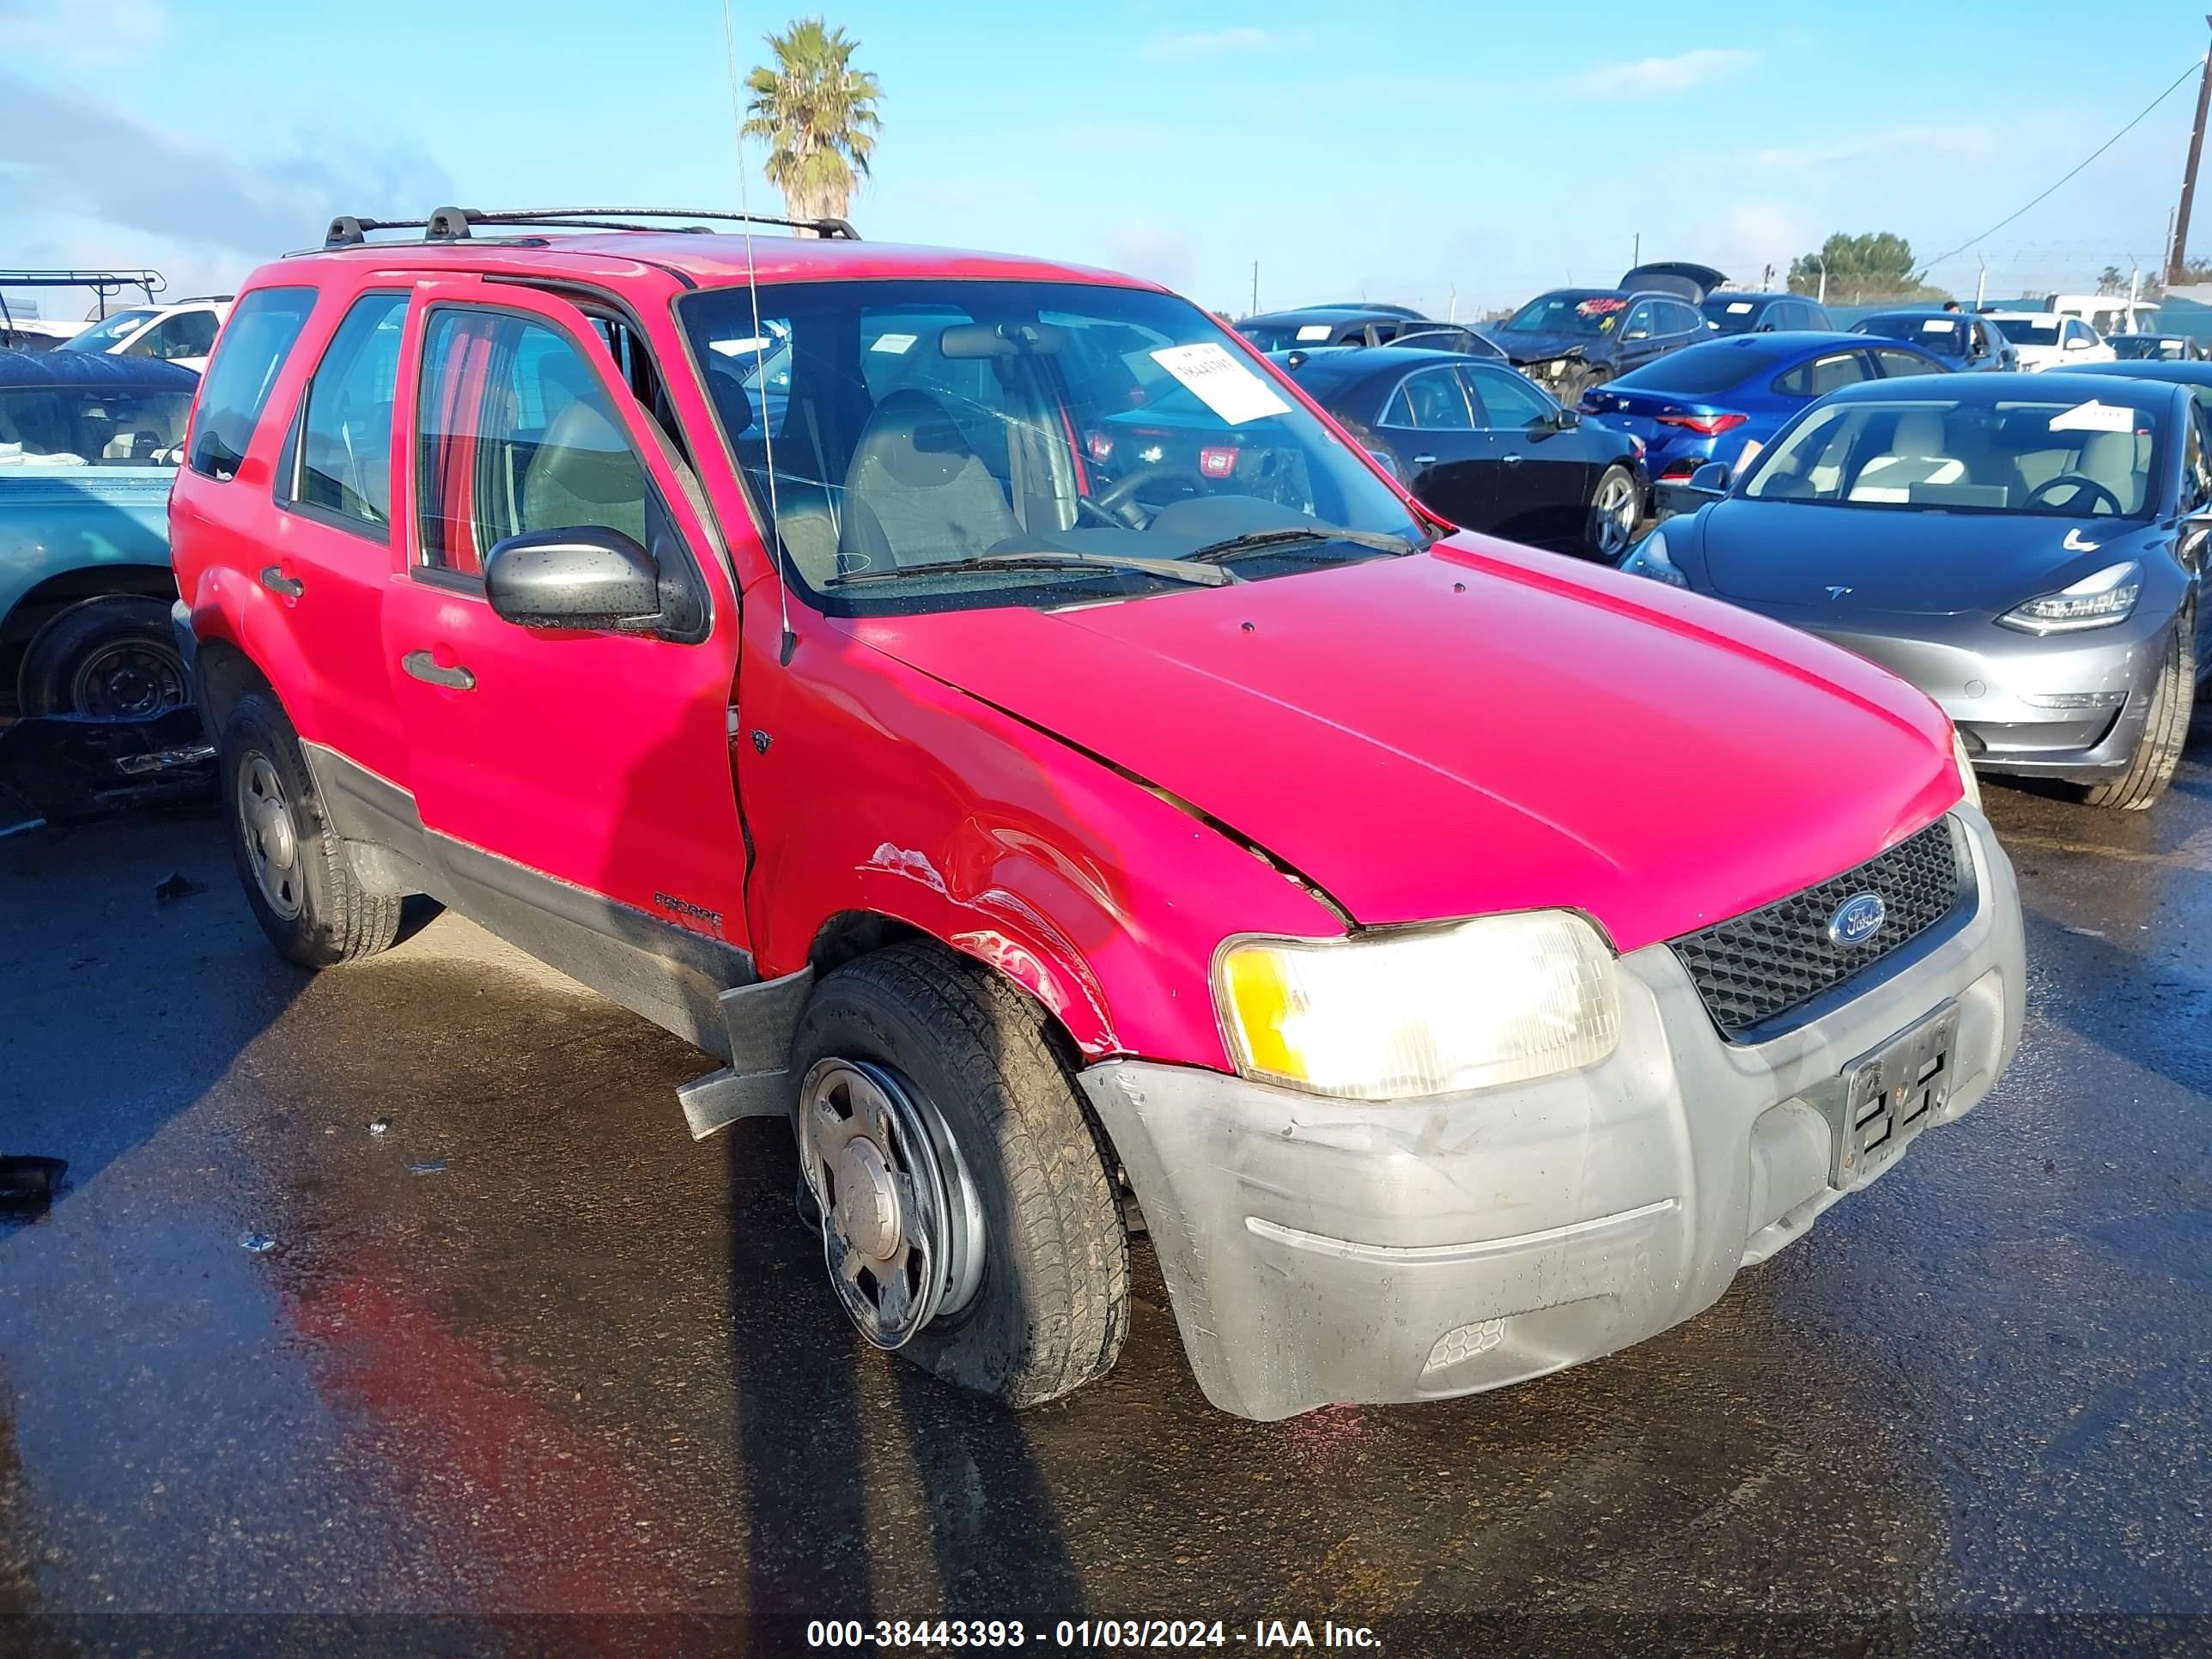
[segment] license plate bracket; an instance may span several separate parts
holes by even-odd
[[[1832,1127],[1830,1185],[1843,1189],[1863,1183],[1887,1168],[1915,1137],[1941,1117],[1952,1093],[1960,1014],[1956,1004],[1948,1004],[1844,1068],[1822,1105]]]

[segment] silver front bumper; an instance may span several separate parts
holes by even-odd
[[[1274,1419],[1334,1401],[1408,1401],[1493,1389],[1616,1351],[1691,1316],[1717,1299],[1741,1266],[1771,1255],[1850,1189],[1832,1185],[1832,1126],[1821,1109],[1844,1067],[1951,1002],[1959,1011],[1952,1091],[1936,1121],[1956,1119],[1983,1099],[2012,1057],[2021,1027],[2024,969],[2020,907],[2010,866],[1979,812],[1961,805],[1978,871],[1976,912],[1944,943],[1820,1018],[1755,1047],[1723,1042],[1671,948],[1656,945],[1621,958],[1622,1042],[1605,1062],[1566,1078],[1416,1103],[1375,1104],[1322,1099],[1192,1068],[1127,1060],[1089,1067],[1081,1079],[1141,1202],[1196,1378],[1216,1407],[1250,1418]]]

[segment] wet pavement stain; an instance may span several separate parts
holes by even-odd
[[[451,918],[423,915],[388,956],[313,977],[276,963],[250,921],[215,822],[172,817],[0,842],[0,1142],[70,1159],[69,1183],[43,1219],[0,1226],[0,1613],[793,1614],[805,1618],[1175,1616],[1385,1621],[1395,1651],[1468,1651],[1449,1632],[1474,1609],[1668,1615],[2207,1612],[2212,1592],[2203,1353],[2212,1347],[2212,981],[2198,944],[2212,905],[2212,773],[2198,760],[2152,814],[2106,817],[2044,793],[1990,787],[1990,811],[2021,868],[2030,931],[2030,1011],[2021,1060],[1996,1094],[1686,1325],[1607,1360],[1490,1395],[1413,1407],[1340,1407],[1269,1425],[1212,1413],[1190,1379],[1150,1254],[1139,1247],[1133,1330],[1120,1368],[1091,1390],[1021,1418],[947,1391],[854,1337],[822,1280],[819,1243],[795,1224],[788,1136],[757,1121],[693,1144],[672,1091],[705,1067],[696,1051]],[[171,872],[209,889],[156,908],[145,895]],[[1593,1646],[1562,1623],[1550,1651]]]

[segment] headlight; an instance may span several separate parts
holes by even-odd
[[[1954,758],[1966,801],[1978,809],[1983,805],[1977,776],[1961,735],[1954,726]]]
[[[1619,567],[1623,572],[1654,579],[1679,588],[1688,589],[1686,576],[1670,560],[1663,532],[1656,528],[1628,552]]]
[[[2057,592],[2027,601],[1997,618],[2001,624],[2039,635],[2113,625],[2130,615],[2140,590],[2141,566],[2131,561],[2108,566]]]
[[[1531,1079],[1592,1065],[1612,1053],[1619,1040],[1620,1015],[1615,962],[1592,925],[1570,913],[1552,911],[1514,914],[1334,941],[1241,940],[1224,948],[1217,959],[1215,994],[1232,1056],[1244,1076],[1323,1095],[1366,1100],[1412,1098]]]

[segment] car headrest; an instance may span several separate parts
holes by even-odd
[[[755,420],[753,398],[742,377],[719,364],[709,364],[707,374],[707,389],[732,443],[751,428]]]
[[[896,485],[917,489],[936,487],[949,483],[976,458],[947,410],[935,397],[909,387],[892,392],[879,404],[869,419],[853,459],[849,483],[854,489],[866,488],[866,470],[878,466]]]
[[[623,433],[592,401],[580,398],[568,404],[553,420],[532,461],[526,488],[537,488],[542,481],[557,481],[558,486],[581,501],[602,504],[636,501],[641,498],[642,474]]]
[[[1932,410],[1910,411],[1899,417],[1889,448],[1896,454],[1929,456],[1943,453],[1945,447],[1944,426],[1941,412]]]

